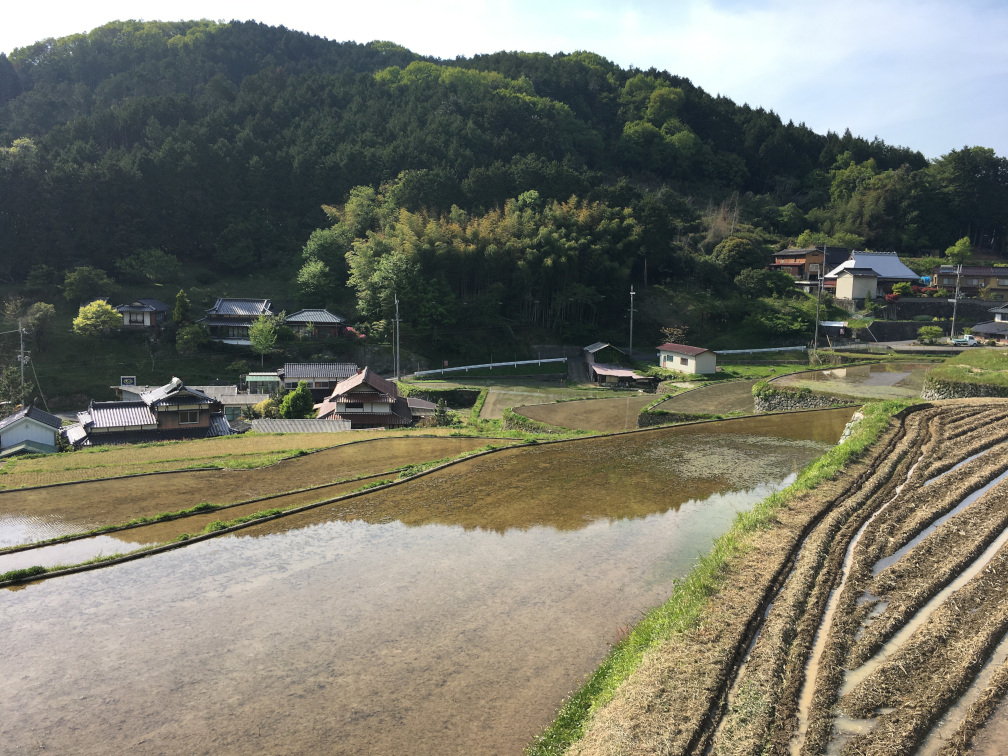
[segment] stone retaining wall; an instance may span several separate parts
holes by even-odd
[[[769,412],[783,412],[814,409],[825,409],[840,405],[852,405],[857,403],[848,398],[815,393],[806,388],[780,388],[764,382],[755,385],[753,389],[754,404],[756,413]]]
[[[993,398],[1008,397],[1008,387],[987,384],[956,382],[938,379],[927,376],[924,382],[921,398],[928,401],[946,399],[973,398]]]

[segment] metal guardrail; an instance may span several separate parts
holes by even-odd
[[[455,367],[451,367],[432,370],[418,371],[413,374],[416,377],[432,375],[443,375],[447,373],[467,373],[471,370],[492,370],[495,368],[508,367],[512,367],[516,368],[522,365],[539,365],[551,363],[567,363],[567,357],[553,358],[519,361],[512,361],[497,363],[488,363]]]
[[[717,350],[717,355],[738,354],[760,353],[769,352],[796,351],[807,351],[808,347],[806,346],[788,346],[790,347],[766,348],[753,349],[731,350]]]

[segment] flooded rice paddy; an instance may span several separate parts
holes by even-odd
[[[736,514],[791,479],[798,469],[836,442],[851,410],[739,420],[508,450],[469,461],[397,486],[136,562],[51,580],[0,593],[0,633],[7,639],[0,688],[0,742],[3,752],[43,748],[52,752],[407,753],[517,753],[552,716],[563,697],[593,669],[625,628],[662,600]]]
[[[933,363],[894,362],[834,368],[781,376],[773,381],[779,386],[804,387],[837,395],[880,400],[920,397],[926,372],[934,367]]]

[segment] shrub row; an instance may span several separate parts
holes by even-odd
[[[440,399],[444,399],[447,406],[453,409],[467,409],[473,406],[479,397],[481,389],[477,388],[458,387],[452,388],[430,388],[417,386],[413,384],[399,383],[398,388],[401,396],[413,397],[437,403]]]

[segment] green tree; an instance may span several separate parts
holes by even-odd
[[[732,236],[719,243],[715,248],[712,256],[717,264],[721,267],[733,278],[747,268],[763,268],[769,261],[769,254],[765,246],[747,238]]]
[[[251,419],[261,418],[276,419],[280,417],[280,408],[277,399],[273,397],[269,397],[250,407],[248,413]]]
[[[303,419],[315,417],[314,401],[305,381],[299,381],[297,388],[283,397],[279,411],[281,417],[287,419]]]
[[[22,387],[21,378],[22,374],[20,366],[16,364],[11,364],[0,375],[0,418],[15,412],[23,402],[30,401],[35,391],[34,384],[27,379]]]
[[[314,258],[306,261],[297,274],[297,283],[300,294],[307,301],[312,304],[320,304],[330,287],[330,272],[328,266],[320,259]]]
[[[956,243],[948,247],[944,253],[950,264],[955,266],[962,265],[970,257],[972,250],[969,237],[964,237],[959,239]]]
[[[113,293],[117,288],[114,280],[109,277],[103,270],[90,266],[78,266],[73,270],[67,272],[64,279],[63,290],[65,298],[71,302],[79,302],[101,296],[107,296]]]
[[[209,341],[209,334],[206,328],[199,324],[188,324],[181,326],[176,334],[176,349],[179,354],[190,356],[194,354]]]
[[[451,414],[448,409],[444,398],[440,398],[437,403],[433,418],[434,425],[439,426],[449,426],[453,424],[453,419]]]
[[[902,296],[908,296],[912,295],[912,286],[909,282],[903,281],[904,282],[899,282],[893,285],[893,293]]]
[[[278,338],[278,326],[276,317],[263,313],[250,325],[248,333],[252,351],[261,356],[261,366],[264,365],[264,356],[273,350]]]
[[[175,304],[172,316],[172,321],[176,326],[180,326],[188,321],[190,312],[190,302],[184,290],[180,289],[176,295]]]
[[[56,314],[54,305],[43,302],[36,302],[29,307],[23,323],[30,334],[37,351],[43,351],[45,339],[51,329]]]
[[[162,283],[180,277],[183,268],[177,257],[155,248],[138,250],[131,255],[119,259],[116,263],[116,268],[128,280],[140,282]]]
[[[919,342],[926,344],[933,344],[939,339],[943,337],[944,333],[940,326],[922,326],[917,333]]]
[[[107,301],[99,299],[80,307],[78,315],[73,321],[72,326],[74,333],[84,336],[92,336],[105,333],[122,324],[122,317]]]

